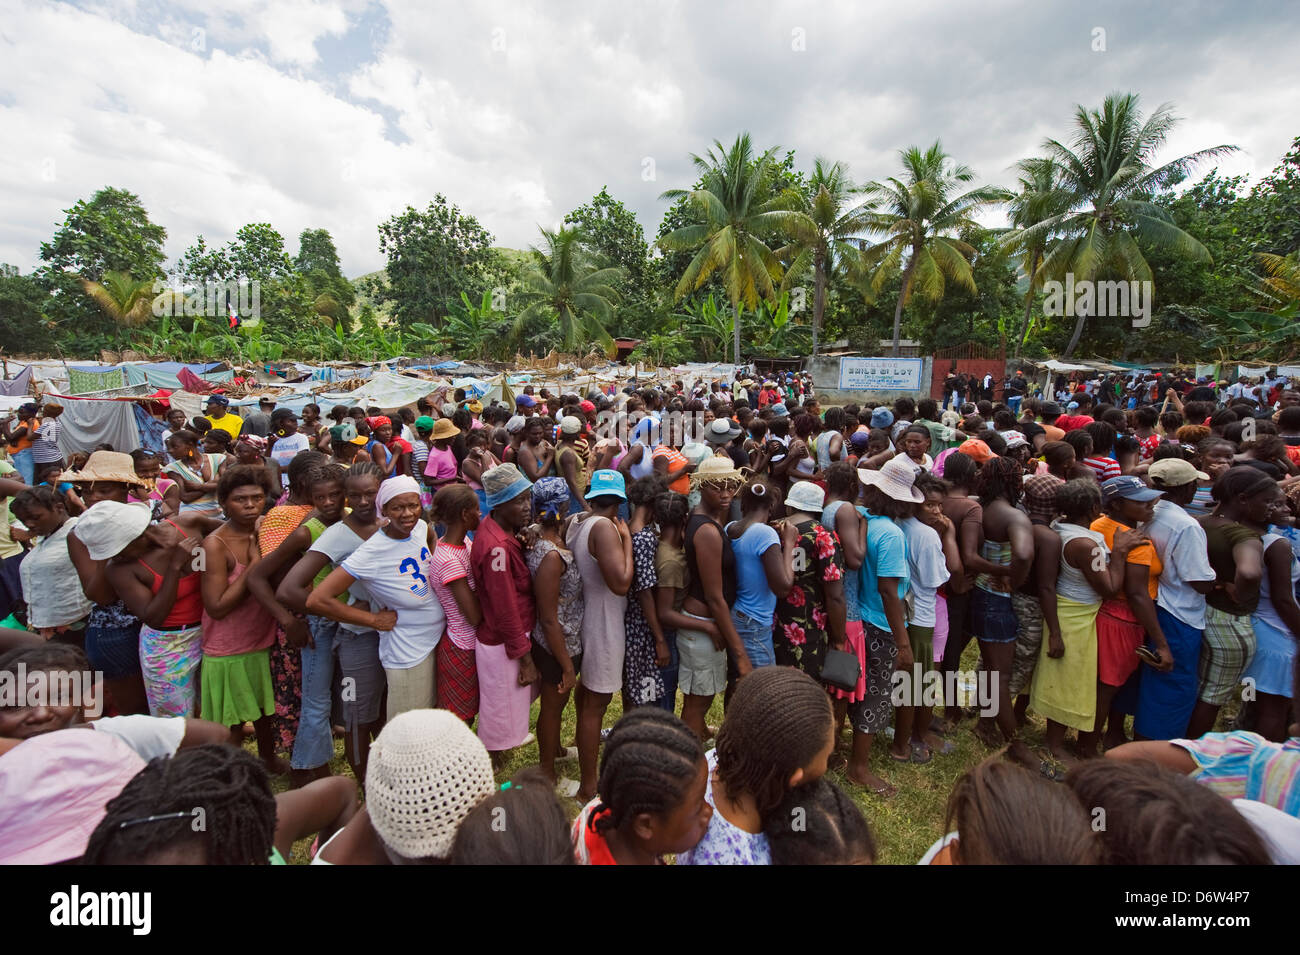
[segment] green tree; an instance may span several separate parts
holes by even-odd
[[[1009,201],[1009,218],[1014,229],[1022,230],[1069,210],[1070,192],[1064,187],[1061,171],[1051,158],[1031,158],[1020,161],[1015,168],[1019,171],[1018,189]],[[1015,338],[1014,356],[1020,358],[1031,323],[1031,316],[1040,280],[1039,270],[1050,236],[1038,232],[1030,242],[1012,241],[1006,246],[1023,252],[1022,270],[1027,282],[1022,320]]]
[[[584,244],[585,235],[578,228],[562,228],[553,232],[542,228],[544,248],[531,248],[532,266],[524,275],[523,297],[524,306],[515,320],[515,331],[520,333],[530,319],[543,317],[558,329],[563,346],[568,350],[595,342],[601,343],[607,354],[613,355],[614,342],[607,328],[618,295],[614,285],[623,274],[621,268],[601,266]]]
[[[913,146],[900,152],[905,177],[870,183],[863,190],[873,209],[867,216],[866,231],[886,238],[862,251],[857,265],[872,293],[877,293],[890,278],[901,272],[902,281],[894,312],[892,355],[898,355],[903,310],[914,294],[933,304],[943,299],[948,281],[973,293],[976,289],[969,260],[975,249],[958,235],[979,228],[973,217],[979,209],[1009,200],[1009,193],[994,187],[980,187],[958,194],[959,187],[975,179],[970,167],[952,162],[938,141],[925,151]]]
[[[126,273],[109,271],[98,282],[82,278],[82,286],[85,293],[119,328],[138,328],[147,323],[152,316],[152,304],[156,296],[153,279],[135,279]]]
[[[498,263],[491,249],[492,237],[474,217],[464,214],[438,193],[424,211],[409,207],[379,225],[380,249],[387,257],[386,282],[369,281],[367,292],[377,303],[390,302],[394,316],[401,325],[421,321],[440,324],[459,300],[461,290],[476,299],[488,287]]]
[[[811,268],[814,278],[814,298],[811,334],[811,351],[814,356],[818,351],[818,338],[825,314],[827,291],[831,277],[841,274],[844,262],[853,259],[859,249],[854,241],[868,226],[869,209],[862,204],[857,190],[842,164],[817,157],[808,184],[811,198],[802,197],[802,209],[809,221],[794,220],[795,243],[778,254],[793,254],[794,258],[787,270],[785,285]]]
[[[567,214],[563,224],[577,227],[586,237],[586,244],[597,255],[604,258],[608,264],[621,268],[624,272],[623,286],[638,292],[644,291],[649,259],[649,248],[645,240],[644,232],[634,213],[622,203],[609,195],[605,185],[590,201]]]
[[[163,277],[165,229],[151,221],[138,196],[126,190],[108,187],[98,191],[88,200],[78,200],[66,213],[65,219],[50,241],[40,246],[41,264],[34,273],[35,278],[51,296],[46,308],[50,318],[69,332],[73,342],[92,343],[95,335],[114,334],[113,323],[82,293],[80,282],[82,278],[98,282],[109,271],[123,272],[144,281]]]
[[[327,229],[309,229],[302,232],[299,238],[299,252],[293,263],[295,271],[302,277],[313,296],[313,306],[317,313],[347,327],[350,309],[356,302],[355,287],[342,275],[336,245]]]
[[[1210,262],[1210,254],[1203,244],[1176,225],[1168,210],[1152,200],[1154,195],[1184,180],[1191,169],[1205,160],[1235,151],[1235,146],[1223,145],[1195,152],[1153,167],[1152,163],[1177,121],[1169,105],[1162,105],[1143,121],[1137,94],[1108,94],[1099,111],[1077,106],[1074,123],[1074,135],[1069,146],[1050,138],[1043,143],[1048,155],[1061,168],[1062,186],[1071,194],[1068,210],[1018,230],[1015,240],[1028,247],[1043,237],[1056,236],[1039,267],[1038,278],[1061,281],[1070,272],[1076,282],[1107,280],[1152,282],[1152,271],[1142,251],[1144,247],[1165,246],[1180,258]],[[1086,315],[1079,315],[1063,357],[1072,355],[1083,332]]]
[[[10,354],[40,354],[50,352],[55,347],[50,325],[42,313],[49,297],[36,278],[21,275],[17,267],[7,264],[0,264],[0,349]]]
[[[679,300],[716,274],[721,280],[734,312],[742,305],[753,309],[760,298],[773,300],[783,271],[779,259],[767,241],[814,228],[807,215],[796,210],[803,200],[798,191],[787,187],[777,191],[778,179],[773,158],[775,147],[755,157],[749,133],[742,133],[728,149],[717,140],[706,156],[691,155],[692,162],[701,174],[700,185],[691,190],[667,190],[660,198],[672,200],[686,199],[691,222],[660,237],[657,245],[669,251],[698,250],[677,280],[674,295]],[[740,354],[740,322],[734,324],[734,353],[738,362]]]

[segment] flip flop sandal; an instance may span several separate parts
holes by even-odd
[[[917,764],[924,764],[930,762],[932,758],[932,754],[930,748],[924,744],[914,740],[911,744],[911,751],[910,762]]]
[[[573,799],[576,795],[581,785],[578,780],[561,777],[557,782],[555,786],[555,790],[556,794],[562,797]]]
[[[1039,766],[1040,775],[1049,780],[1056,782],[1063,782],[1066,776],[1065,771],[1055,766],[1047,760],[1041,760]]]

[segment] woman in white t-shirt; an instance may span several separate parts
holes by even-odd
[[[272,416],[272,433],[270,437],[271,445],[267,456],[279,465],[282,486],[288,489],[288,467],[290,462],[299,452],[311,449],[311,444],[307,436],[297,431],[297,419],[293,412],[287,409],[277,409]]]
[[[445,629],[445,615],[432,586],[432,554],[437,541],[421,514],[419,487],[411,477],[403,475],[382,482],[376,504],[383,526],[314,588],[305,605],[308,612],[344,622],[369,627],[380,633],[379,654],[388,683],[388,720],[408,710],[435,706],[435,670],[434,651]],[[358,580],[363,582],[371,600],[371,611],[341,604],[336,598]]]

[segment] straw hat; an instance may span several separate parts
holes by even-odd
[[[746,474],[743,470],[736,468],[730,458],[718,455],[707,458],[691,476],[691,484],[693,488],[703,484],[711,484],[735,482],[740,482],[744,480]]]
[[[449,439],[460,433],[460,429],[455,426],[449,418],[439,418],[434,423],[432,434],[433,440]]]
[[[133,458],[127,453],[107,451],[96,451],[90,455],[84,467],[79,471],[66,472],[61,479],[75,484],[96,482],[119,483],[143,487],[146,483],[135,473]]]

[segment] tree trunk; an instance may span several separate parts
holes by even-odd
[[[1071,357],[1081,337],[1087,315],[1079,315],[1077,319],[1075,329],[1071,339],[1065,351],[1062,356],[1063,359]]]
[[[900,345],[901,319],[905,300],[910,284],[910,280],[916,260],[916,249],[914,249],[908,265],[903,274],[902,284],[896,306],[893,327],[893,336],[891,357],[898,357]]]
[[[1034,298],[1034,276],[1038,267],[1039,253],[1036,249],[1031,256],[1031,267],[1029,273],[1029,287],[1027,291],[1024,314],[1019,335],[1018,336],[1014,356],[1017,360],[1021,357],[1024,343],[1027,337]]]
[[[818,354],[819,330],[823,320],[826,288],[825,259],[819,255],[815,264],[815,282],[814,305],[812,328],[812,356],[814,357]]]
[[[734,353],[733,360],[735,364],[740,365],[741,328],[739,302],[733,302],[733,315],[732,313]]]

